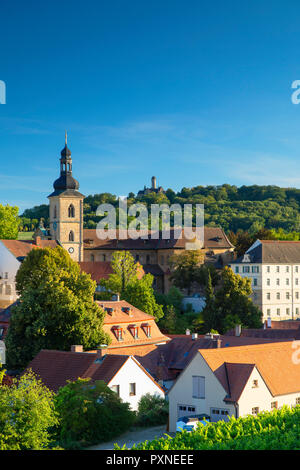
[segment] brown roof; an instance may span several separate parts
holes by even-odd
[[[259,243],[251,249],[251,247],[246,251],[250,256],[250,262],[253,263],[280,264],[293,264],[300,263],[300,241],[292,241],[270,240],[257,240]],[[234,264],[243,262],[243,255],[235,261],[230,264]]]
[[[86,352],[70,352],[51,350],[41,350],[28,366],[27,369],[32,369],[34,373],[38,375],[46,386],[53,391],[57,392],[59,388],[65,385],[68,380],[73,381],[79,378],[89,378],[93,381],[102,380],[108,385],[113,378],[127,361],[131,356],[134,361],[151,379],[159,387],[153,378],[133,356],[123,355],[106,354],[103,358],[97,358],[97,354]]]
[[[281,328],[277,328],[277,326],[271,328],[261,329],[242,329],[240,337],[247,338],[263,338],[272,340],[295,339],[293,340],[300,339],[300,326],[296,329],[294,324],[293,328],[289,328],[285,326]],[[234,336],[236,331],[231,330],[225,334],[229,336]],[[283,322],[277,322],[280,323],[285,323]]]
[[[169,341],[169,338],[161,333],[155,321],[154,317],[144,312],[133,306],[124,300],[119,301],[97,301],[97,304],[103,309],[113,309],[112,314],[106,313],[103,325],[103,330],[110,335],[112,341],[108,348],[118,347],[116,348],[154,344]],[[114,332],[114,328],[118,326],[122,327],[123,333],[123,341],[118,340]],[[132,326],[135,325],[139,329],[138,337],[136,340],[132,333]],[[143,326],[148,325],[151,327],[151,337],[147,336]],[[125,309],[129,307],[129,313],[127,313],[122,309]]]
[[[117,230],[115,239],[110,239],[102,240],[97,237],[96,229],[84,229],[83,233],[84,245],[84,249],[97,249],[120,250],[143,250],[172,249],[176,248],[184,250],[186,242],[192,242],[184,238],[177,238],[177,235],[172,228],[170,231],[170,239],[162,239],[162,232],[159,232],[159,238],[157,239],[153,238],[153,232],[148,231],[148,239],[139,238],[135,240],[131,238],[121,239]],[[220,227],[204,227],[204,249],[222,249],[226,248],[229,249],[233,247],[224,232]]]
[[[83,261],[85,262],[81,262],[77,263],[80,265],[81,270],[91,275],[92,280],[99,282],[100,279],[108,279],[109,275],[113,273],[112,267],[110,262],[98,261],[95,262],[91,261]]]
[[[239,391],[242,389],[242,385],[250,371],[249,365],[255,365],[270,391],[273,396],[281,395],[300,392],[300,368],[298,363],[292,357],[295,352],[293,348],[293,342],[281,342],[225,348],[213,349],[199,349],[199,352],[220,381],[224,385],[225,368],[227,363],[239,365],[243,364],[243,373],[240,373],[242,369],[235,366],[230,369],[231,379],[231,388],[234,387],[234,395],[238,396]],[[228,385],[223,387],[228,391]]]
[[[49,247],[50,248],[54,248],[59,244],[54,240],[40,240],[37,246],[31,241],[13,240],[9,240],[3,239],[0,240],[13,255],[17,258],[22,258],[27,256],[32,249]]]
[[[147,370],[151,371],[151,374],[156,377],[157,368],[162,365],[166,366],[164,370],[165,374],[163,378],[165,380],[173,380],[188,364],[193,358],[199,349],[213,349],[217,346],[214,340],[198,335],[198,338],[193,340],[191,335],[167,335],[172,340],[167,343],[160,345],[144,354],[140,355],[135,351],[134,353]],[[222,336],[218,337],[221,341],[221,348],[226,348],[240,346],[244,346],[256,344],[261,344],[273,342],[271,339],[261,338],[226,336]],[[280,339],[276,341],[281,341]]]

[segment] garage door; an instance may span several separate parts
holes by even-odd
[[[211,421],[214,422],[221,420],[228,421],[229,417],[229,412],[227,409],[215,408],[211,408]]]
[[[178,405],[178,412],[177,414],[179,419],[181,417],[195,415],[196,413],[196,409],[194,406],[190,405]]]

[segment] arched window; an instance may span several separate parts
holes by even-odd
[[[69,236],[69,241],[73,242],[74,240],[74,232],[72,231],[70,231]]]
[[[73,205],[74,204],[71,204],[68,209],[68,216],[71,218],[75,217],[75,209]]]
[[[58,207],[54,206],[54,218],[57,218],[57,208]]]

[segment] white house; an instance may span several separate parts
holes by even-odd
[[[246,277],[251,279],[253,293],[252,300],[263,311],[263,320],[270,318],[274,320],[284,320],[300,318],[300,241],[288,241],[258,240],[245,252],[246,253],[230,264],[233,271],[242,277]]]
[[[288,342],[268,343],[256,345],[199,350],[177,379],[168,394],[170,418],[170,432],[176,432],[176,421],[181,417],[205,414],[210,416],[211,421],[227,420],[229,415],[237,417],[256,414],[262,411],[270,411],[283,405],[294,406],[300,403],[300,342],[293,341]]]
[[[27,369],[32,369],[41,379],[46,386],[55,392],[61,387],[67,384],[67,380],[73,381],[80,377],[83,378],[89,378],[93,381],[102,380],[125,402],[129,403],[132,410],[137,410],[139,399],[146,394],[157,395],[164,398],[165,394],[162,388],[144,368],[137,360],[134,356],[109,354],[105,354],[105,350],[100,350],[96,353],[83,352],[82,346],[73,346],[71,351],[41,350],[29,365]]]

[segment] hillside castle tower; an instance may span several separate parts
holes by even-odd
[[[51,238],[58,241],[68,252],[73,260],[78,262],[83,261],[83,201],[85,196],[78,191],[79,187],[79,182],[72,177],[72,163],[71,152],[67,145],[67,133],[65,136],[65,146],[61,152],[60,165],[60,176],[53,184],[54,191],[48,196],[50,203],[49,211],[50,225],[50,230]]]

